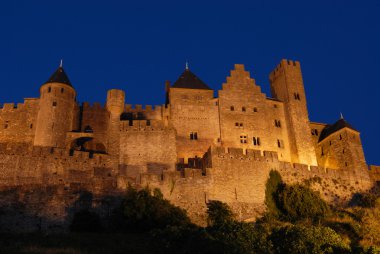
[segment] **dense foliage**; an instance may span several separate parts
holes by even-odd
[[[319,220],[327,215],[330,211],[329,207],[326,202],[321,199],[318,195],[308,188],[304,186],[300,185],[286,185],[281,187],[277,194],[277,201],[278,207],[281,211],[286,219],[293,222],[300,220],[306,219],[311,220]]]
[[[146,188],[138,191],[135,189],[129,186],[122,206],[124,220],[126,225],[129,230],[145,231],[157,228],[163,228],[169,226],[186,226],[191,224],[185,210],[178,207],[174,206],[168,201],[164,199],[161,192],[157,189],[153,190],[153,194],[149,188]]]

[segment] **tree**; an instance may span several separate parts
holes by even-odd
[[[283,184],[281,176],[278,171],[272,170],[271,169],[269,176],[269,177],[266,183],[265,199],[265,203],[267,207],[269,215],[277,217],[280,213],[280,212],[277,207],[276,202],[276,196],[279,190]]]
[[[277,204],[282,213],[284,218],[293,222],[300,220],[306,219],[313,220],[317,220],[322,218],[326,216],[330,211],[329,207],[326,202],[321,199],[318,195],[308,188],[304,186],[296,184],[298,185],[284,186],[282,190],[278,192],[277,199]]]
[[[234,221],[233,214],[228,205],[220,201],[210,201],[207,205],[208,211],[207,209],[208,218],[208,222],[209,226],[213,226],[218,227],[223,225]]]
[[[127,189],[126,195],[122,204],[123,214],[128,229],[143,231],[150,230],[154,228],[162,228],[170,225],[174,226],[187,225],[191,224],[190,219],[188,218],[185,210],[170,204],[170,202],[164,199],[162,193],[157,189],[154,190],[152,196],[151,190],[147,188],[138,191],[130,186]]]
[[[292,225],[283,227],[274,231],[270,237],[275,247],[275,253],[309,254],[307,253],[313,254],[336,253],[342,254],[343,253],[351,253],[348,245],[344,243],[339,235],[335,231],[328,227],[317,226],[304,226],[298,225],[294,226]]]

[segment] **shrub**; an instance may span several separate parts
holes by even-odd
[[[270,237],[275,247],[275,253],[293,253],[291,254],[306,253],[318,254],[327,253],[351,253],[348,245],[344,243],[339,235],[335,231],[328,227],[302,226],[298,225],[296,226],[289,226],[283,227],[274,231]]]
[[[228,205],[220,201],[210,201],[207,205],[208,210],[207,208],[208,222],[209,226],[219,227],[223,225],[234,221],[233,214]]]
[[[175,226],[187,225],[191,224],[190,219],[188,218],[185,210],[170,204],[170,202],[164,199],[162,193],[157,189],[154,190],[152,195],[151,191],[147,188],[138,191],[130,186],[129,186],[124,200],[122,203],[123,216],[126,223],[127,229],[131,230],[144,231],[150,230],[154,228],[163,228],[170,225]]]
[[[277,204],[282,213],[284,218],[293,222],[304,219],[318,220],[326,216],[330,211],[329,207],[326,202],[321,199],[319,195],[318,195],[308,188],[301,185],[292,185],[288,186],[283,186],[283,189],[278,192],[277,199]]]
[[[377,201],[378,197],[376,195],[369,193],[355,193],[352,198],[350,202],[350,205],[353,206],[359,206],[365,208],[372,208],[376,206]]]
[[[277,208],[276,201],[276,196],[279,190],[283,184],[281,176],[278,172],[279,171],[271,170],[269,176],[269,177],[266,183],[265,198],[265,203],[267,207],[268,211],[271,215],[278,216],[280,212]]]

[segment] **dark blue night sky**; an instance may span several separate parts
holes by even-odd
[[[319,1],[190,1],[52,1],[1,1],[0,8],[0,102],[22,102],[24,97],[39,97],[38,89],[58,67],[60,59],[64,58],[64,68],[77,91],[79,101],[104,102],[107,89],[120,88],[126,91],[126,104],[164,104],[164,80],[175,81],[184,69],[186,60],[190,61],[190,69],[215,90],[219,89],[235,63],[243,63],[266,94],[270,97],[268,75],[282,58],[299,60],[302,66],[310,116],[311,121],[331,123],[337,121],[341,111],[346,120],[360,130],[368,164],[380,164],[378,153],[380,141],[379,131],[380,59],[380,1],[323,0]]]

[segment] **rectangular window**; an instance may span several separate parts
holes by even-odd
[[[313,136],[318,136],[319,134],[317,129],[313,129],[312,128],[311,133]]]
[[[253,137],[252,141],[254,146],[260,146],[260,138],[258,137]]]
[[[242,112],[246,112],[246,107],[242,107]]]
[[[48,88],[48,93],[52,92],[51,91],[51,87]]]
[[[198,137],[197,132],[190,132],[190,140],[198,140]]]
[[[234,106],[231,106],[230,109],[232,111],[234,111]]]
[[[146,125],[149,126],[151,125],[150,120],[147,120]]]
[[[253,112],[258,112],[257,108],[255,106],[253,109]]]
[[[244,144],[247,143],[247,136],[245,134],[241,134],[243,135],[240,135],[240,143]]]
[[[53,107],[55,107],[57,106],[57,102],[53,102],[52,106],[53,104]]]
[[[281,128],[281,124],[280,120],[275,120],[275,125],[277,128]]]
[[[284,148],[284,144],[283,140],[277,139],[277,144],[279,148]]]

